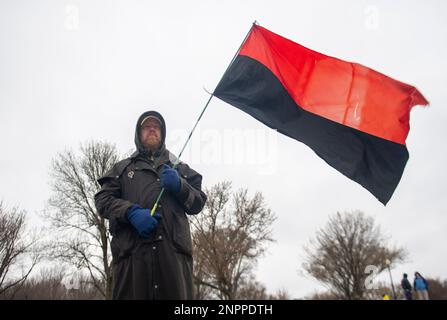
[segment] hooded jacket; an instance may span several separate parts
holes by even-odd
[[[192,278],[192,242],[187,214],[198,214],[202,209],[206,201],[206,195],[201,189],[202,176],[183,162],[179,162],[176,168],[180,176],[181,184],[179,193],[173,194],[166,190],[160,200],[157,210],[163,217],[149,239],[141,238],[127,219],[127,211],[132,205],[137,204],[144,208],[151,209],[161,189],[160,176],[163,164],[173,165],[177,158],[165,148],[166,125],[162,116],[157,111],[149,111],[142,114],[137,121],[135,132],[136,151],[128,158],[116,163],[105,175],[98,179],[101,189],[95,196],[95,204],[99,215],[109,220],[110,230],[112,235],[111,248],[113,259],[113,274],[114,280],[113,299],[193,299]],[[154,152],[145,149],[139,138],[141,121],[149,115],[157,117],[161,124],[161,146]]]

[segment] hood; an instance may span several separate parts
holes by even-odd
[[[136,124],[135,135],[135,142],[136,148],[138,153],[144,155],[150,155],[150,151],[145,148],[141,142],[139,137],[140,133],[141,125],[140,125],[142,120],[148,116],[153,116],[159,119],[161,123],[161,143],[159,148],[154,154],[156,157],[162,154],[165,149],[166,127],[164,119],[161,115],[161,114],[156,111],[148,111],[140,115]]]

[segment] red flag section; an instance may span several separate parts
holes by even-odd
[[[278,79],[295,102],[305,110],[339,123],[388,140],[404,144],[409,130],[409,116],[411,108],[415,105],[427,105],[428,102],[417,89],[410,85],[400,82],[360,64],[348,62],[316,52],[278,35],[260,26],[255,25],[245,43],[241,49],[239,54],[255,59],[269,69]]]
[[[400,180],[409,156],[405,143],[409,128],[410,111],[413,106],[418,104],[427,105],[427,101],[417,89],[410,85],[398,81],[362,65],[348,62],[313,51],[255,24],[242,47],[215,90],[214,95],[255,118],[270,127],[309,146],[317,155],[341,173],[360,184],[373,194],[384,204],[388,202]]]

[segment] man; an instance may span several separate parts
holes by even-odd
[[[406,300],[412,300],[412,287],[408,279],[408,275],[405,273],[403,274],[403,278],[401,281],[401,286],[404,292]]]
[[[110,231],[112,235],[111,248],[113,259],[113,299],[193,299],[192,268],[192,245],[189,224],[186,214],[198,214],[204,206],[207,197],[201,190],[202,176],[190,168],[187,164],[180,162],[175,170],[171,168],[176,158],[165,148],[166,128],[164,118],[157,111],[149,111],[142,114],[137,121],[135,133],[136,150],[130,157],[115,164],[112,169],[98,180],[102,188],[95,196],[95,203],[100,216],[109,219]],[[163,186],[165,191],[153,216],[149,214]]]

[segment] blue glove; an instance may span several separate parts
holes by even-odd
[[[129,221],[134,227],[137,231],[140,236],[147,239],[154,230],[157,227],[158,221],[163,217],[156,211],[152,217],[149,209],[142,208],[138,205],[134,205],[130,207],[127,213],[127,217]]]
[[[165,188],[174,193],[178,193],[180,191],[181,183],[179,175],[177,171],[166,164],[163,164],[163,170],[161,174],[161,182],[160,182],[162,187]]]

